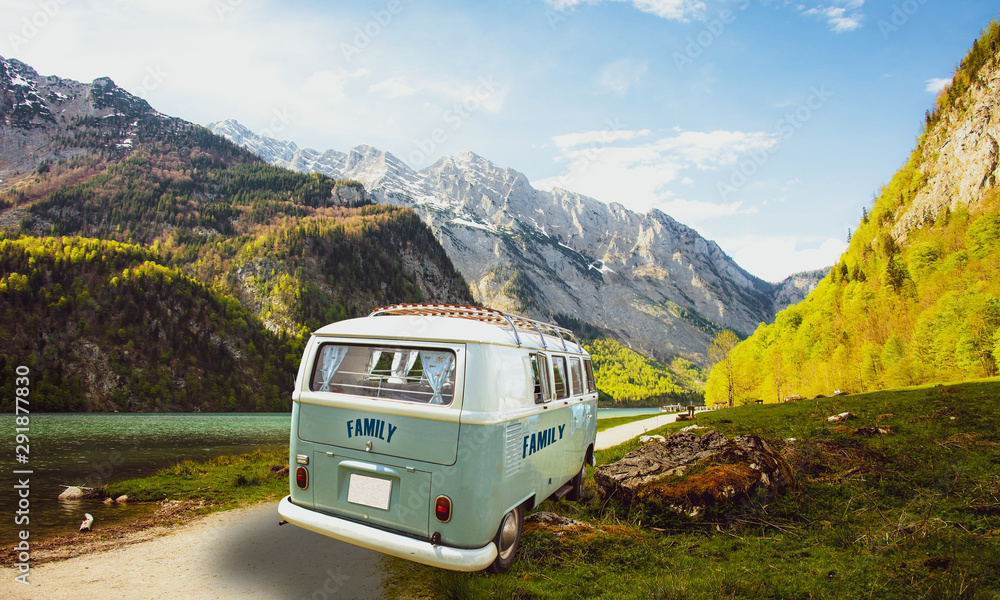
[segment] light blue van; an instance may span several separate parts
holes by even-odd
[[[587,463],[593,464],[597,393],[590,356],[567,329],[494,310],[467,306],[420,304],[383,307],[367,317],[334,323],[315,331],[304,350],[293,394],[290,445],[290,495],[281,501],[278,512],[288,522],[346,542],[417,562],[451,570],[504,572],[512,563],[519,544],[525,513],[550,496],[579,500]]]

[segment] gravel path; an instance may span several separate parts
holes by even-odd
[[[43,600],[94,598],[113,598],[123,600],[220,600],[370,599],[380,598],[384,574],[381,565],[382,555],[322,536],[291,525],[278,527],[277,503],[262,505],[212,514],[155,539],[104,552],[93,553],[33,567],[30,572],[30,587],[14,582],[15,569],[6,568],[0,587],[0,598]]]
[[[672,413],[659,415],[652,418],[625,424],[602,431],[597,434],[596,449],[601,450],[618,445],[669,423],[675,422],[680,413]]]

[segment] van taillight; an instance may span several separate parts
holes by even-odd
[[[450,498],[443,496],[438,496],[435,502],[435,517],[441,522],[448,522],[451,517],[452,506]]]
[[[308,473],[306,467],[299,466],[296,470],[296,482],[297,486],[301,489],[306,489],[308,482]]]

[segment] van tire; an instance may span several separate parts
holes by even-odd
[[[587,474],[586,467],[586,462],[584,462],[580,472],[571,480],[572,490],[566,495],[566,499],[572,501],[577,502],[582,499],[583,491],[583,484]]]
[[[497,557],[487,569],[490,573],[500,574],[507,570],[513,562],[517,552],[521,535],[523,530],[524,514],[524,506],[519,506],[506,513],[503,517],[494,540],[497,551]]]

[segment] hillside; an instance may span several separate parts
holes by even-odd
[[[27,363],[47,399],[36,410],[274,410],[286,408],[304,334],[333,320],[364,315],[376,305],[412,301],[472,302],[468,287],[430,231],[409,208],[373,205],[360,183],[273,167],[204,128],[159,113],[104,78],[89,84],[40,75],[19,61],[0,59],[0,228],[4,246],[0,261],[0,332],[10,352],[0,355],[0,373]]]
[[[905,166],[880,191],[872,208],[866,208],[846,253],[806,300],[779,313],[774,324],[762,326],[729,355],[736,369],[734,390],[737,402],[778,401],[790,395],[831,394],[834,390],[863,391],[940,381],[950,381],[996,375],[1000,346],[1000,192],[996,187],[1000,167],[1000,136],[995,132],[1000,119],[1000,28],[995,21],[982,33],[925,119],[925,128]],[[714,369],[708,381],[708,402],[724,399],[728,395],[721,369]]]
[[[272,334],[238,302],[183,274],[179,269],[163,265],[155,252],[133,245],[83,238],[19,237],[0,239],[0,339],[6,350],[2,368],[3,396],[0,411],[13,411],[14,361],[32,368],[32,411],[278,411],[290,408],[288,377],[297,366],[297,339]]]
[[[619,406],[659,406],[673,404],[701,404],[701,373],[699,369],[681,357],[675,357],[668,367],[628,348],[609,336],[585,341],[585,348],[591,354],[601,402]]]
[[[471,288],[477,302],[548,321],[565,317],[597,326],[628,347],[667,364],[676,356],[703,365],[710,340],[722,328],[730,328],[747,335],[761,322],[771,322],[777,310],[802,299],[826,272],[801,274],[775,285],[761,280],[744,271],[717,245],[658,209],[640,215],[617,203],[608,204],[567,190],[544,191],[533,188],[525,175],[465,150],[417,172],[390,153],[363,145],[346,152],[305,150],[294,143],[257,135],[233,120],[212,124],[210,129],[257,154],[270,163],[306,172],[360,181],[376,202],[413,208],[429,226]]]

